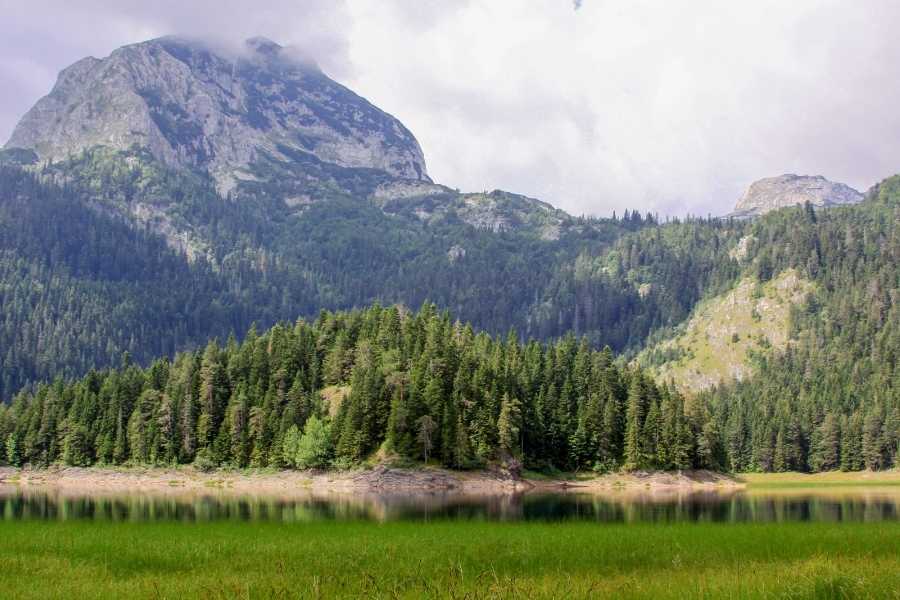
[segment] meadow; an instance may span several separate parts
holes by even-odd
[[[291,525],[223,522],[202,524],[0,521],[0,594],[6,598],[313,598],[336,597],[397,598],[585,598],[589,597],[644,598],[770,597],[803,598],[897,597],[900,592],[900,526],[899,522],[853,523],[710,524],[706,523],[603,525],[589,523],[483,522],[318,522]]]
[[[742,475],[750,493],[772,496],[802,491],[825,498],[834,493],[865,505],[884,492],[891,498],[887,512],[862,513],[845,504],[826,512],[816,510],[817,502],[804,497],[805,519],[770,522],[714,522],[686,511],[682,522],[592,522],[584,519],[496,521],[482,518],[409,520],[321,519],[310,514],[309,521],[224,520],[190,521],[170,515],[158,520],[95,520],[81,518],[0,514],[0,598],[523,598],[900,598],[900,524],[896,511],[900,475],[892,472],[875,474]],[[825,515],[844,515],[840,521],[822,520]]]

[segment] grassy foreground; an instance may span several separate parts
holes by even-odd
[[[494,523],[472,522],[394,523],[340,522],[289,525],[222,522],[212,524],[59,522],[0,521],[0,594],[5,598],[186,598],[276,598],[315,597],[567,598],[609,596],[618,598],[777,597],[800,598],[897,597],[900,592],[900,523],[788,524],[751,524],[601,525],[586,523]]]

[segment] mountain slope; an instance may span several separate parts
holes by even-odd
[[[429,181],[416,140],[395,120],[274,44],[255,39],[237,55],[176,38],[164,38],[119,49],[103,60],[86,59],[65,71],[53,91],[27,114],[0,156],[0,248],[7,264],[0,293],[0,311],[8,323],[0,347],[16,350],[0,356],[0,398],[31,382],[117,363],[125,350],[139,362],[258,324],[383,301],[417,306],[429,299],[493,333],[515,328],[523,335],[547,339],[575,330],[620,348],[642,339],[661,317],[633,322],[620,316],[649,310],[635,289],[605,275],[591,279],[590,288],[616,304],[598,311],[588,299],[578,309],[571,305],[575,277],[574,264],[601,253],[623,235],[653,224],[634,213],[624,220],[577,219],[538,200],[504,192],[464,194]],[[128,262],[112,251],[108,266],[95,259],[117,245],[128,250]],[[55,285],[29,287],[35,272]],[[90,240],[73,226],[90,221]],[[154,269],[163,254],[170,267]],[[54,351],[50,339],[69,348]]]
[[[549,283],[557,280],[561,269],[587,247],[603,248],[637,225],[616,221],[568,222],[560,239],[543,239],[531,227],[494,230],[468,224],[452,212],[423,219],[403,205],[386,212],[373,204],[338,197],[297,212],[275,202],[222,202],[209,182],[168,170],[124,169],[102,157],[92,163],[93,152],[82,158],[77,170],[57,171],[57,165],[32,174],[14,166],[0,167],[0,344],[0,395],[7,398],[23,385],[61,375],[70,377],[95,367],[118,364],[126,350],[139,362],[246,329],[255,321],[265,327],[278,320],[315,315],[323,308],[348,308],[378,301],[420,306],[428,298],[495,333],[515,327],[524,335],[544,338],[565,334],[567,322],[559,318],[565,296],[557,298]],[[66,177],[64,187],[51,182]]]
[[[771,471],[882,468],[894,464],[900,449],[900,258],[900,176],[895,176],[874,187],[861,204],[816,211],[810,206],[774,211],[751,223],[731,252],[742,263],[742,282],[730,294],[737,297],[742,286],[776,287],[787,273],[794,273],[806,298],[788,305],[786,329],[783,319],[761,330],[759,323],[739,328],[737,348],[720,348],[732,323],[746,316],[746,307],[726,307],[721,296],[697,308],[685,330],[660,330],[650,338],[651,349],[641,356],[645,364],[654,364],[665,377],[692,368],[688,381],[719,384],[699,393],[688,402],[690,414],[712,416],[709,427],[719,433],[730,469]],[[735,358],[748,333],[788,335],[783,348],[763,345]],[[740,381],[733,380],[716,367],[733,358],[740,364]],[[694,356],[665,351],[684,342],[693,332]]]
[[[681,326],[676,336],[644,350],[638,358],[639,363],[648,368],[661,381],[674,381],[678,387],[689,392],[696,392],[724,383],[748,378],[752,375],[754,358],[757,354],[784,351],[788,344],[790,310],[806,302],[808,296],[815,288],[793,268],[784,271],[763,285],[751,276],[741,279],[731,291],[709,299],[697,305],[691,318]]]

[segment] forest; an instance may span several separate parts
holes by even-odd
[[[5,460],[13,464],[47,465],[58,462],[74,465],[137,463],[296,467],[352,466],[380,451],[418,461],[433,460],[452,468],[470,468],[515,458],[534,468],[598,469],[655,467],[682,468],[719,461],[714,439],[696,445],[682,396],[665,387],[658,387],[641,372],[616,366],[611,350],[594,351],[571,335],[551,345],[520,343],[514,333],[500,340],[455,321],[429,304],[415,314],[395,306],[343,313],[323,312],[313,323],[279,324],[260,335],[252,328],[243,341],[210,342],[203,350],[178,354],[173,361],[159,359],[143,370],[126,357],[120,369],[91,373],[73,384],[58,381],[18,395],[0,415]]]
[[[570,335],[550,344],[520,342],[514,331],[502,338],[478,333],[428,303],[415,313],[397,306],[334,313],[323,311],[314,322],[281,323],[260,334],[252,328],[242,341],[209,342],[204,349],[157,360],[143,369],[124,356],[120,368],[91,372],[73,383],[58,380],[18,394],[8,407],[0,407],[0,435],[4,441],[0,459],[13,465],[172,464],[192,463],[199,467],[347,468],[375,458],[433,462],[459,469],[514,463],[535,470],[708,469],[808,470],[888,468],[897,461],[897,405],[883,404],[851,415],[822,396],[803,396],[804,407],[824,415],[812,432],[798,426],[802,415],[783,400],[767,411],[763,402],[751,421],[716,394],[688,399],[667,385],[657,385],[645,373],[616,359],[609,347],[599,351]]]
[[[762,281],[787,268],[796,268],[817,284],[817,291],[791,313],[791,343],[784,353],[758,355],[755,375],[745,381],[726,384],[699,397],[716,412],[732,470],[850,470],[887,468],[896,464],[900,439],[900,204],[900,177],[895,176],[879,184],[861,205],[818,211],[809,206],[779,211],[753,225],[755,259],[750,267]]]

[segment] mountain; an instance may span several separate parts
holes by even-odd
[[[659,380],[674,382],[683,391],[696,393],[733,380],[742,381],[753,376],[753,355],[785,350],[790,340],[790,311],[803,305],[814,291],[814,285],[794,268],[787,268],[769,281],[763,282],[752,276],[744,276],[731,290],[705,299],[695,307],[690,318],[678,326],[675,333],[668,339],[647,348],[638,356],[638,362],[648,367]]]
[[[731,216],[744,218],[762,215],[770,211],[807,202],[816,207],[826,207],[856,203],[863,199],[863,195],[845,184],[832,182],[821,176],[801,176],[790,174],[762,179],[752,183],[737,203]]]
[[[126,351],[138,363],[247,329],[255,322],[262,328],[280,320],[315,316],[319,310],[398,302],[415,307],[429,299],[482,329],[501,334],[514,327],[521,335],[547,339],[572,330],[620,348],[637,343],[664,316],[654,301],[610,277],[575,281],[577,257],[596,255],[627,233],[650,225],[653,221],[630,211],[625,219],[578,219],[539,200],[503,191],[464,193],[430,182],[416,140],[400,123],[277,45],[254,39],[234,53],[178,38],[164,38],[118,49],[105,59],[84,59],[63,72],[54,90],[27,114],[0,155],[0,354],[0,397],[8,398],[24,385],[56,376],[75,377],[92,368],[118,364]],[[634,321],[621,316],[647,312],[649,317]]]
[[[298,161],[350,170],[372,169],[400,178],[429,182],[422,151],[413,135],[397,120],[323,74],[314,64],[302,61],[289,50],[261,37],[247,40],[241,48],[223,51],[174,36],[122,47],[105,59],[85,58],[62,71],[53,90],[23,117],[6,146],[34,150],[42,161],[61,161],[97,146],[124,152],[135,146],[147,149],[154,158],[170,167],[198,169],[210,174],[222,195],[240,187],[242,183],[279,176]],[[302,175],[294,172],[297,195],[328,182],[318,171],[315,185],[302,181]]]
[[[612,348],[628,371],[640,365],[663,385],[679,388],[694,436],[704,436],[706,455],[735,470],[819,469],[840,466],[877,468],[894,464],[900,411],[900,317],[900,177],[887,178],[860,199],[819,178],[777,178],[753,187],[741,209],[755,218],[674,219],[662,224],[633,210],[613,219],[576,218],[539,200],[501,190],[466,194],[428,180],[425,170],[412,172],[384,156],[420,156],[411,134],[372,142],[355,116],[365,108],[388,124],[392,119],[281,48],[256,40],[236,54],[183,40],[165,38],[125,48],[76,68],[28,115],[0,156],[0,398],[66,407],[72,393],[102,394],[101,407],[131,396],[139,380],[121,396],[115,381],[96,391],[91,369],[121,366],[121,373],[249,330],[248,338],[278,322],[314,322],[323,311],[398,304],[415,308],[428,301],[481,332],[506,336],[507,344],[494,346],[491,365],[503,359],[515,340],[562,341],[561,349],[530,365],[515,385],[538,406],[605,407],[601,391],[583,388],[586,364],[566,362],[571,348]],[[329,388],[307,390],[338,398],[353,387],[353,345],[366,320],[354,319],[345,341],[331,340],[340,328],[320,330],[315,352],[334,349]],[[554,465],[591,464],[576,448],[599,439],[598,413],[589,411],[580,430],[571,419],[556,429]],[[287,382],[281,368],[267,368],[262,347],[252,357],[256,376],[252,408],[275,404]],[[652,435],[662,404],[643,384],[632,425]],[[330,151],[337,143],[379,149],[364,167]],[[317,144],[304,144],[304,122],[293,120],[303,105],[319,119]],[[222,142],[248,126],[248,162]],[[162,105],[142,95],[134,73],[166,90]],[[110,97],[107,84],[135,104],[98,116]],[[482,372],[480,393],[496,399],[504,380]],[[416,354],[441,336],[411,330]],[[212,83],[214,73],[241,101],[232,106]],[[134,134],[124,123],[142,114],[145,135]],[[85,376],[80,388],[40,382]],[[534,395],[535,373],[554,384]],[[210,128],[193,137],[204,114],[213,115]],[[185,124],[164,128],[152,115]],[[764,211],[802,198],[804,205]],[[112,56],[136,52],[135,64]],[[21,441],[35,448],[28,425]],[[307,99],[293,105],[282,91]],[[226,386],[221,402],[239,389]]]

